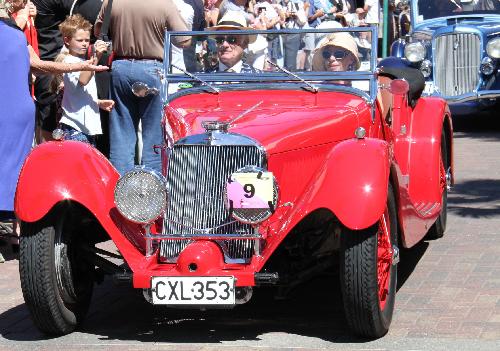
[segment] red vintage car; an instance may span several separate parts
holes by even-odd
[[[219,52],[208,52],[195,73],[177,65],[171,38],[187,33],[167,33],[162,92],[165,102],[163,123],[164,143],[155,148],[162,153],[162,173],[139,166],[120,176],[108,160],[94,148],[81,142],[59,140],[38,145],[28,157],[19,178],[15,206],[23,227],[20,245],[20,274],[24,297],[37,328],[48,334],[70,334],[85,318],[94,283],[107,274],[144,292],[145,298],[153,304],[190,308],[233,307],[251,300],[252,291],[262,286],[291,287],[325,270],[337,271],[347,322],[354,333],[375,339],[387,333],[393,314],[400,247],[410,248],[425,237],[441,238],[446,228],[447,191],[453,182],[452,125],[448,106],[441,97],[419,97],[425,84],[421,73],[396,57],[377,62],[375,29],[348,28],[310,31],[317,43],[312,68],[292,71],[271,58],[259,68],[234,73],[220,72]],[[243,31],[189,32],[214,45],[238,44]],[[367,30],[373,39],[367,52],[351,45]],[[298,33],[292,30],[277,32],[248,32],[272,40]],[[133,91],[141,96],[157,92],[137,81]],[[95,245],[112,239],[120,253],[106,251]],[[327,61],[352,62],[341,71],[322,64]],[[338,36],[348,36],[347,44],[326,45],[335,41]],[[248,46],[242,59],[251,59]]]

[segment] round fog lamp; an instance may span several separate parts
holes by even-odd
[[[424,77],[424,78],[428,78],[431,75],[432,71],[432,63],[428,60],[423,60],[420,66],[420,70]]]
[[[225,194],[226,206],[232,217],[241,222],[247,224],[257,224],[262,222],[269,218],[274,212],[278,201],[278,188],[276,180],[272,173],[258,167],[252,166],[247,166],[231,174],[226,184]]]
[[[489,41],[486,47],[486,51],[487,53],[491,58],[498,59],[500,58],[500,36]]]
[[[425,57],[425,48],[422,43],[418,42],[414,42],[416,43],[410,43],[405,46],[404,54],[406,58],[409,62],[416,63],[422,61]]]
[[[155,171],[138,167],[128,172],[118,180],[115,189],[114,196],[117,209],[124,217],[133,222],[138,223],[151,223],[162,214],[166,206],[166,197],[167,195],[165,178]]]
[[[481,74],[482,73],[486,75],[491,75],[494,71],[495,66],[494,65],[493,60],[489,57],[485,57],[482,61],[480,67]]]

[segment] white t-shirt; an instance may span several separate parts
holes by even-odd
[[[60,122],[65,124],[85,134],[90,135],[102,134],[99,110],[97,102],[97,89],[94,75],[85,87],[79,83],[80,72],[63,73],[64,92],[62,104],[63,115]],[[84,60],[71,55],[67,55],[62,62],[69,63],[76,63]]]
[[[379,9],[380,5],[379,4],[379,0],[365,0],[365,6],[369,6],[369,9],[366,15],[366,23],[369,24],[378,24],[379,22]]]
[[[192,6],[186,3],[182,0],[174,0],[175,5],[176,5],[180,15],[186,24],[189,31],[192,30],[192,26],[194,18],[194,10]],[[179,48],[174,45],[171,46],[172,56],[172,63],[178,67],[185,69],[185,64],[183,54],[183,49]],[[173,69],[173,73],[181,73],[177,69]]]

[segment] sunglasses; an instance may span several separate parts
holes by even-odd
[[[322,55],[324,59],[328,59],[332,56],[334,56],[336,60],[340,61],[341,60],[345,58],[348,54],[345,50],[323,50]]]
[[[229,44],[233,45],[238,43],[238,37],[234,36],[220,36],[215,38],[216,43],[220,45],[224,43],[225,40],[228,44]]]

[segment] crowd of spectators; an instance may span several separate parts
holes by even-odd
[[[132,107],[130,98],[125,98],[122,91],[118,97],[115,87],[128,69],[127,63],[135,67],[145,67],[145,60],[151,61],[145,72],[162,60],[163,30],[190,29],[200,31],[215,26],[228,10],[243,12],[249,28],[267,29],[324,28],[346,26],[378,26],[380,18],[381,0],[172,0],[148,3],[147,7],[132,0],[124,0],[114,5],[110,15],[112,17],[108,40],[112,40],[116,61],[111,72],[99,73],[95,75],[98,99],[113,99],[116,107],[110,112],[123,118],[109,118],[109,112],[101,109],[100,114],[103,136],[97,138],[97,146],[122,173],[138,159],[137,155],[130,151],[136,139],[133,135],[139,124],[147,124],[149,112],[139,118],[133,115],[139,115],[138,106]],[[58,27],[69,15],[78,14],[95,26],[90,37],[92,44],[96,39],[109,1],[95,0],[9,0],[13,5],[13,16],[20,28],[24,30],[30,44],[43,60],[55,60],[63,47],[63,38]],[[258,36],[256,42],[250,43],[246,51],[247,61],[255,68],[261,70],[269,69],[268,59],[292,71],[312,69],[312,54],[320,40],[311,34],[304,35],[270,36]],[[39,75],[31,89],[35,100],[38,131],[35,138],[38,143],[51,139],[51,132],[59,125],[58,115],[57,92],[50,88],[53,77],[49,75]],[[215,43],[209,41],[201,45],[193,41],[183,47],[177,55],[180,66],[192,72],[211,68],[210,57],[214,55]],[[370,39],[367,35],[356,38],[361,54],[366,55]],[[145,152],[146,163],[151,158],[155,168],[158,164],[156,157]],[[157,110],[158,102],[152,101],[150,105],[139,108]],[[103,55],[98,64],[109,64],[109,55]],[[159,13],[163,16],[164,23],[156,23]],[[148,144],[156,141],[146,139]],[[137,110],[130,115],[131,108]]]

